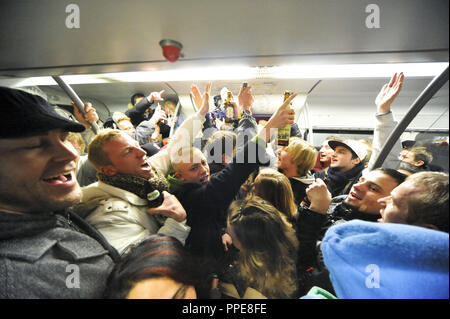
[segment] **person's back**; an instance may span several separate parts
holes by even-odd
[[[118,255],[102,236],[68,208],[78,202],[81,197],[81,190],[75,178],[77,152],[66,139],[69,131],[80,132],[85,129],[82,125],[59,116],[48,102],[38,97],[14,89],[0,88],[0,102],[8,108],[5,124],[0,127],[0,226],[0,281],[6,284],[0,285],[0,298],[98,298],[102,296],[108,276]]]

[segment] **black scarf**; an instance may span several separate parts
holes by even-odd
[[[339,195],[348,183],[362,172],[364,168],[364,164],[365,163],[361,162],[351,169],[345,172],[341,172],[338,168],[329,167],[327,173],[328,181],[327,185],[329,190],[333,197]]]

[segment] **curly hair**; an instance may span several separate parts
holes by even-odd
[[[294,230],[282,214],[272,205],[257,196],[248,200],[241,200],[233,202],[229,209],[228,222],[241,246],[236,264],[239,276],[251,286],[269,298],[292,298],[297,290],[296,264],[297,258],[298,241]]]

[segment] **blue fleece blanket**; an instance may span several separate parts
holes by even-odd
[[[338,298],[367,299],[420,299],[433,298],[438,299],[449,298],[449,234],[421,227],[399,224],[369,222],[358,220],[354,220],[328,229],[321,246],[326,266],[330,272],[330,278]]]

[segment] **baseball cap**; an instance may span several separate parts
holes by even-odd
[[[361,143],[355,140],[346,140],[342,141],[331,140],[327,142],[329,143],[328,144],[333,150],[338,146],[342,146],[348,149],[363,161],[364,159],[367,155],[367,150],[365,146]]]
[[[84,125],[66,118],[56,112],[53,106],[42,97],[25,92],[21,90],[4,87],[0,87],[0,103],[2,110],[2,116],[5,121],[0,126],[0,138],[4,138],[27,137],[43,133],[53,129],[61,129],[74,132],[81,132],[85,130]]]

